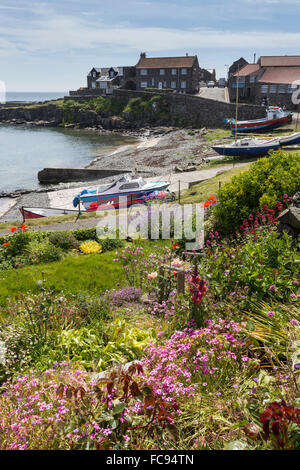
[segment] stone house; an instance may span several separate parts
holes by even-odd
[[[87,77],[87,88],[90,90],[101,90],[105,94],[111,94],[115,88],[126,87],[130,89],[135,89],[135,67],[110,67],[96,68],[94,67],[89,73]]]
[[[249,63],[242,57],[236,61],[229,67],[228,72],[228,80],[237,72]]]
[[[145,53],[141,53],[139,61],[136,66],[136,89],[139,90],[152,89],[171,90],[175,92],[183,93],[194,94],[199,92],[200,70],[197,56],[191,56],[187,55],[182,57],[170,57],[148,58]]]
[[[206,82],[207,85],[207,82],[212,81],[216,82],[216,70],[214,69],[207,69],[201,68],[200,75],[200,81],[202,82]]]
[[[229,92],[231,101],[236,101],[237,79],[237,75],[239,79],[238,91],[239,93],[239,100],[243,102],[247,102],[260,105],[264,104],[268,106],[284,106],[290,110],[296,109],[297,105],[292,100],[293,95],[300,84],[300,56],[261,56],[256,64],[247,64],[237,73],[232,76],[229,81]],[[294,83],[299,81],[298,86]]]

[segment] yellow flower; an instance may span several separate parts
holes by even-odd
[[[102,246],[98,243],[95,241],[88,241],[83,243],[82,243],[80,247],[81,252],[85,254],[90,254],[101,253],[102,251]]]

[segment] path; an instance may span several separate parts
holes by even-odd
[[[227,89],[225,88],[214,87],[214,88],[203,87],[200,90],[199,96],[203,98],[210,99],[223,102],[229,102]]]

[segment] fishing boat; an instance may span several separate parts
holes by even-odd
[[[279,140],[281,146],[297,145],[300,144],[300,132],[296,132],[292,134],[287,136],[280,137]]]
[[[292,113],[283,111],[282,108],[273,106],[267,109],[267,117],[255,120],[239,121],[233,118],[229,119],[225,119],[225,122],[230,125],[231,130],[233,134],[239,133],[260,132],[274,129],[282,126],[292,121]]]
[[[78,214],[78,210],[71,210],[55,208],[49,208],[33,207],[27,208],[29,207],[23,207],[19,209],[24,219],[33,219],[45,217],[50,217],[66,215],[71,214]]]
[[[134,204],[145,203],[145,197],[156,191],[165,191],[169,187],[170,183],[166,181],[159,181],[147,182],[142,178],[133,179],[130,175],[124,175],[115,182],[109,185],[102,186],[98,188],[90,190],[84,190],[73,199],[73,206],[77,207],[80,202],[87,211],[92,211],[104,209],[128,207]],[[121,200],[120,197],[124,197]]]
[[[280,144],[278,139],[266,140],[253,139],[247,138],[237,140],[231,144],[223,145],[219,145],[212,147],[217,153],[223,156],[233,156],[246,157],[250,156],[257,157],[267,155],[269,151],[274,151],[280,149]]]

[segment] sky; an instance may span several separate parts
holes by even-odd
[[[208,69],[215,68],[218,76],[226,76],[228,66],[241,57],[250,62],[262,55],[300,55],[300,0],[175,0],[57,0],[45,1],[27,0],[0,0],[0,81],[5,83],[7,91],[65,91],[85,86],[87,73],[94,67],[135,65],[138,61],[140,52],[146,52],[149,57],[192,55],[197,54],[200,66]]]

